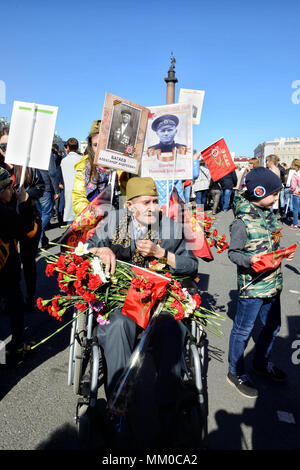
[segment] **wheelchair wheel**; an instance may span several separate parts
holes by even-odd
[[[206,436],[205,428],[206,430],[206,416],[204,396],[203,390],[201,352],[199,353],[200,342],[196,344],[190,337],[187,342],[184,354],[183,367],[183,379],[194,392],[194,398],[183,408],[183,428],[185,429],[189,448],[199,449],[203,447],[203,442]]]
[[[83,358],[84,350],[83,344],[86,333],[86,317],[84,313],[78,317],[76,321],[76,325],[74,345],[73,372],[73,390],[76,395],[80,394],[80,383],[82,375]]]

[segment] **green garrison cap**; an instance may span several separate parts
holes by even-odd
[[[126,197],[128,201],[136,197],[145,196],[158,196],[158,192],[154,180],[150,177],[133,177],[128,180],[126,187]]]

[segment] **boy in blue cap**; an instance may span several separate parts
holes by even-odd
[[[252,170],[246,175],[246,193],[237,192],[233,205],[235,219],[230,228],[231,238],[228,254],[230,260],[237,265],[238,285],[239,293],[238,304],[229,343],[229,371],[226,379],[232,385],[244,396],[255,399],[258,395],[258,391],[251,382],[244,369],[244,352],[251,334],[257,317],[260,317],[263,327],[256,342],[253,360],[253,369],[256,374],[264,376],[276,382],[285,382],[287,378],[286,374],[272,364],[269,360],[275,338],[280,329],[281,319],[280,295],[282,288],[282,280],[281,267],[265,272],[258,276],[251,266],[264,254],[279,249],[279,238],[278,234],[280,229],[277,216],[270,210],[278,198],[282,184],[280,178],[268,169],[260,167]],[[295,255],[291,255],[287,260],[291,261]]]

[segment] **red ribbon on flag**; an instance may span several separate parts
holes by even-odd
[[[128,291],[121,313],[131,318],[140,326],[144,329],[147,327],[150,317],[151,310],[157,300],[162,299],[165,293],[170,280],[170,279],[149,271],[145,269],[134,266],[132,266],[132,270],[141,278],[134,278]]]
[[[216,142],[201,152],[201,155],[205,162],[210,172],[212,180],[215,182],[233,171],[236,167],[233,161],[230,153],[224,139],[221,139]]]
[[[262,255],[260,259],[251,266],[254,271],[258,273],[262,273],[268,271],[276,269],[280,264],[283,259],[289,256],[294,253],[297,247],[297,243],[285,249],[272,252]]]

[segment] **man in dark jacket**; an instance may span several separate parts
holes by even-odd
[[[15,192],[12,185],[13,179],[7,170],[0,168],[0,216],[1,220],[0,229],[0,299],[2,304],[10,317],[12,339],[7,349],[10,353],[10,357],[23,352],[23,345],[22,347],[24,324],[24,304],[22,292],[20,287],[21,271],[21,265],[17,248],[16,242],[34,229],[34,209],[31,203],[30,197],[23,186]]]
[[[232,171],[232,172],[226,175],[222,178],[220,180],[223,192],[222,199],[222,207],[224,211],[228,211],[230,208],[230,202],[233,189],[237,184],[237,176],[235,170]]]

